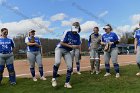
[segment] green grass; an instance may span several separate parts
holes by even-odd
[[[138,77],[135,75],[138,70],[137,66],[135,65],[130,65],[126,66],[120,67],[121,77],[117,79],[115,77],[114,71],[115,70],[111,69],[111,73],[112,75],[108,77],[104,77],[103,75],[105,74],[104,70],[98,75],[90,75],[90,73],[86,71],[87,72],[82,72],[82,75],[78,75],[76,74],[72,75],[71,82],[71,83],[73,87],[72,89],[67,89],[63,87],[65,80],[65,75],[62,75],[62,76],[58,78],[58,86],[55,88],[54,89],[51,85],[51,77],[47,77],[47,81],[43,81],[39,80],[37,82],[33,82],[32,79],[24,78],[18,78],[17,81],[17,85],[13,86],[11,86],[8,82],[8,78],[4,78],[1,86],[0,87],[0,93],[139,93],[140,91],[140,77]]]

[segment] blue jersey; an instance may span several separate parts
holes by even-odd
[[[73,45],[80,45],[81,43],[80,36],[77,32],[77,34],[75,34],[71,31],[65,31],[61,40],[61,42],[68,43],[66,44]],[[59,43],[57,46],[57,47],[65,49],[69,51],[71,51],[73,49],[65,46],[63,46]]]
[[[102,38],[102,42],[106,43],[111,42],[115,42],[119,40],[117,35],[113,32],[108,33],[110,34],[104,33],[106,34],[103,34]],[[115,48],[116,46],[116,44],[112,44],[111,47],[111,48]]]
[[[8,38],[4,38],[0,37],[0,53],[6,53],[4,54],[9,53],[11,53],[13,48],[15,47],[14,41],[12,39]]]
[[[31,52],[40,51],[40,48],[34,45],[35,46],[27,46],[27,51]],[[38,37],[35,37],[35,42],[39,44],[40,45],[41,45],[40,40]],[[25,43],[26,43],[30,42],[31,38],[32,37],[26,37],[25,39]]]
[[[134,38],[138,39],[137,40],[137,45],[140,46],[140,29],[139,29],[135,31]]]

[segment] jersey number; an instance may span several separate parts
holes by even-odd
[[[3,50],[4,49],[7,49],[8,47],[8,45],[2,45]]]

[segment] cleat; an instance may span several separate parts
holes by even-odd
[[[90,74],[94,74],[95,72],[95,70],[91,71],[90,70]]]
[[[13,85],[16,85],[16,82],[12,82],[9,84]]]
[[[140,76],[140,72],[139,72],[135,74],[137,75],[135,76]]]
[[[112,75],[110,73],[106,73],[104,76],[106,77]]]
[[[97,76],[100,72],[101,71],[96,71]]]
[[[115,77],[118,78],[120,77],[120,74],[118,73],[117,72]]]
[[[43,76],[39,79],[44,80],[48,80]]]
[[[36,77],[33,77],[33,81],[37,82],[35,81],[37,81]]]
[[[56,79],[54,78],[53,77],[51,83],[52,81],[52,87],[56,87],[57,85]]]
[[[70,74],[73,75],[75,73],[73,72]]]
[[[69,83],[65,83],[64,87],[67,88],[72,88],[72,87]]]
[[[76,73],[79,75],[81,75],[81,73],[79,72]]]

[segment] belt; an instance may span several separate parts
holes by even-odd
[[[10,54],[12,52],[0,52],[2,54]]]

